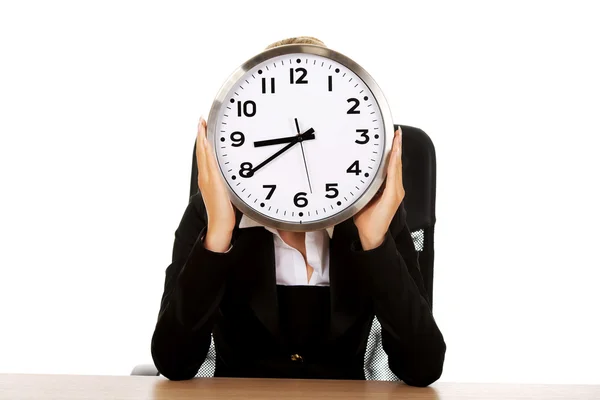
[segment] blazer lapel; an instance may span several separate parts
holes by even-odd
[[[351,252],[350,247],[352,242],[359,239],[357,230],[352,218],[351,218],[335,226],[333,236],[330,242],[330,287],[331,309],[331,339],[335,340],[350,328],[364,309],[365,303],[359,272],[351,261]]]

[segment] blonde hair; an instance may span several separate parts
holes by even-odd
[[[316,45],[324,47],[327,47],[324,42],[314,37],[306,36],[295,37],[289,38],[275,42],[266,47],[267,50],[276,47],[284,45],[293,44],[309,44]]]

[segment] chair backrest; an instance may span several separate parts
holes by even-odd
[[[407,213],[407,223],[410,228],[415,246],[419,255],[419,266],[430,301],[433,302],[434,241],[436,186],[436,159],[435,148],[429,136],[420,129],[408,126],[396,125],[396,129],[401,126],[403,147],[402,151],[403,179],[405,191],[405,206]]]
[[[420,129],[402,125],[395,125],[395,128],[402,127],[402,146],[403,182],[405,190],[405,208],[407,212],[407,221],[415,247],[418,253],[419,266],[430,301],[432,301],[434,257],[434,229],[435,223],[436,165],[435,148],[429,136]],[[389,368],[387,355],[382,347],[381,328],[379,321],[375,317],[368,339],[364,365],[366,379],[373,380],[399,380]]]
[[[434,238],[436,186],[436,159],[434,146],[428,135],[420,129],[402,125],[395,125],[395,129],[402,128],[402,148],[403,180],[405,191],[405,197],[404,202],[407,213],[407,223],[411,230],[411,235],[417,251],[420,269],[430,301],[433,301]],[[365,373],[366,379],[379,380],[395,380],[399,379],[388,369],[387,356],[383,350],[381,340],[381,326],[375,317],[368,341],[365,359]],[[213,376],[216,354],[212,341],[206,360],[202,365],[197,376]],[[197,178],[198,174],[194,144],[190,190],[190,197],[198,192]]]

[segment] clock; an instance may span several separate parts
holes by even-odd
[[[237,68],[221,88],[212,105],[207,123],[209,143],[213,144],[218,165],[226,183],[233,205],[250,218],[266,226],[291,231],[313,231],[333,226],[353,216],[372,199],[384,181],[387,161],[392,144],[394,129],[389,108],[381,90],[369,74],[354,61],[338,52],[317,45],[296,44],[277,47],[260,53]]]

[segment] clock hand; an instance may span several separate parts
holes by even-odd
[[[254,147],[258,147],[274,145],[293,142],[297,140],[297,135],[292,136],[288,137],[258,141],[254,141]]]
[[[296,141],[297,141],[298,137],[298,135],[294,135],[294,136],[265,140],[259,141],[255,141],[254,143],[254,147],[260,147],[280,144],[289,143]],[[310,128],[309,131],[314,132],[314,129]],[[308,131],[304,133],[307,135]],[[307,139],[306,137],[305,140]]]
[[[314,131],[313,127],[308,130],[300,135],[294,137],[295,140],[287,145],[253,168],[250,173],[250,176],[254,175],[254,173],[267,164],[298,143],[304,140],[310,140],[315,139]]]
[[[308,171],[305,155],[302,142],[300,142],[303,158],[305,169],[309,185],[310,192],[312,195],[312,188]],[[295,118],[295,122],[297,130],[298,135],[300,135],[300,131],[298,122],[297,118]]]

